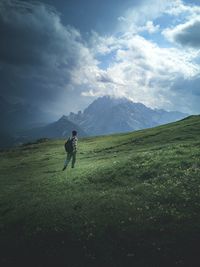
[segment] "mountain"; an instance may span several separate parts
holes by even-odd
[[[24,131],[19,132],[18,135],[15,140],[16,143],[24,143],[36,140],[42,138],[53,138],[51,139],[67,137],[71,135],[71,131],[75,129],[76,130],[78,131],[78,135],[81,136],[85,136],[86,134],[80,127],[76,125],[72,122],[68,120],[66,116],[63,116],[57,121],[49,124],[45,126],[34,128]]]
[[[113,98],[109,96],[105,96],[97,99],[91,104],[82,112],[79,111],[77,114],[73,113],[69,113],[68,119],[78,125],[89,135],[97,135],[117,133],[143,129],[152,127],[182,119],[189,115],[179,112],[168,112],[164,110],[155,109],[155,110],[147,107],[143,104],[139,103],[135,103],[125,98]]]
[[[47,124],[49,116],[40,110],[33,106],[31,106],[21,103],[12,103],[8,101],[4,98],[0,96],[0,114],[1,112],[0,123],[1,127],[0,132],[0,148],[5,148],[20,144],[29,142],[34,141],[41,138],[60,138],[65,137],[71,135],[71,131],[75,129],[77,130],[80,136],[85,136],[86,134],[80,127],[76,125],[72,122],[68,120],[66,116],[61,117],[58,121],[51,123]]]
[[[36,117],[46,119],[41,112],[34,109],[34,107],[29,107],[23,104],[11,104],[0,97],[0,111],[3,115],[0,120],[1,128],[0,134],[2,138],[1,139],[0,147],[12,146],[14,144],[19,144],[28,142],[43,138],[59,138],[69,136],[74,128],[78,131],[79,136],[94,135],[100,135],[116,133],[120,133],[149,128],[181,119],[188,115],[178,112],[168,112],[164,110],[152,109],[140,103],[135,103],[125,98],[113,98],[109,96],[105,96],[97,99],[92,103],[82,112],[80,111],[76,114],[71,112],[69,116],[63,116],[58,121],[45,125],[39,125],[39,122]],[[38,117],[34,115],[38,113]]]

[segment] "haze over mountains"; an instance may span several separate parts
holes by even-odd
[[[66,116],[62,116],[58,121],[40,127],[29,129],[28,130],[19,132],[16,137],[16,142],[21,143],[25,143],[31,141],[32,141],[43,138],[48,138],[52,139],[59,138],[65,138],[71,135],[71,133],[75,128],[78,132],[81,137],[88,135],[79,127],[79,126],[68,120]]]
[[[16,105],[9,107],[8,115],[3,117],[1,121],[2,128],[0,133],[1,137],[0,147],[5,147],[36,140],[42,138],[63,138],[69,136],[72,130],[76,129],[80,136],[84,136],[101,135],[126,132],[148,128],[167,123],[182,119],[189,115],[179,112],[169,112],[159,109],[151,109],[140,103],[135,103],[125,98],[114,98],[109,96],[105,96],[97,99],[88,106],[83,112],[79,111],[77,114],[72,112],[67,116],[62,116],[58,121],[48,124],[35,127],[33,125],[37,123],[32,116],[33,113],[30,107],[25,113],[26,108],[22,105]],[[4,101],[4,105],[1,105],[1,113],[6,109],[6,104]],[[2,98],[1,101],[3,103]]]
[[[18,102],[19,103],[12,103],[8,101],[4,98],[0,96],[0,109],[1,119],[0,117],[1,133],[3,130],[3,132],[11,134],[17,130],[21,130],[35,127],[40,125],[47,121],[48,115],[43,112],[34,106],[29,105]]]

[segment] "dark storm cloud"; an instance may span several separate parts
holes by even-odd
[[[113,77],[111,77],[106,73],[103,73],[99,74],[99,76],[95,79],[99,82],[104,83],[115,83],[112,78]]]
[[[200,77],[199,75],[195,76],[195,77],[188,79],[181,77],[176,79],[176,80],[172,86],[171,89],[176,95],[176,101],[185,103],[185,111],[187,111],[191,110],[191,105],[192,107],[192,113],[199,114],[199,110],[200,92]]]
[[[40,3],[27,3],[20,1],[14,1],[8,0],[0,2],[0,33],[1,37],[0,48],[0,86],[1,90],[0,95],[19,98],[28,103],[40,104],[46,104],[49,102],[54,101],[63,94],[65,94],[66,87],[70,82],[71,73],[75,68],[80,68],[81,64],[85,65],[89,64],[92,59],[87,48],[83,43],[79,32],[72,27],[63,25],[57,12],[52,8]]]
[[[179,43],[184,46],[187,46],[196,48],[200,48],[200,19],[190,22],[192,23],[185,24],[185,26],[181,28],[176,30],[173,37],[175,41]]]
[[[196,76],[190,79],[185,79],[181,78],[177,79],[173,86],[173,89],[175,89],[175,91],[179,92],[179,91],[185,94],[191,94],[195,96],[196,97],[200,97],[200,76]],[[198,100],[199,102],[199,99]]]
[[[113,27],[122,11],[129,7],[147,1],[131,0],[112,0],[104,3],[98,0],[71,0],[67,1],[61,0],[56,1],[50,0],[45,0],[38,2],[15,0],[0,0],[0,34],[1,38],[0,47],[0,95],[22,100],[27,103],[33,103],[42,107],[47,106],[53,102],[59,101],[64,96],[70,98],[70,92],[74,97],[74,90],[71,85],[71,73],[80,68],[93,66],[95,63],[91,54],[77,29],[85,30],[89,32],[93,29],[102,28],[103,31]],[[77,92],[77,100],[81,93],[80,88]],[[103,77],[102,82],[109,82]],[[68,100],[66,99],[66,107]]]
[[[110,1],[102,0],[55,0],[40,0],[44,3],[49,4],[56,7],[57,10],[62,13],[61,15],[61,19],[64,24],[68,24],[72,25],[76,28],[80,29],[82,33],[86,33],[92,30],[97,31],[102,34],[112,32],[116,26],[119,16],[121,16],[123,12],[132,7],[140,5],[145,2],[150,0],[108,0]]]
[[[56,49],[49,48],[51,47],[51,33],[60,39],[59,32],[55,29],[56,16],[54,13],[40,5],[20,4],[22,3],[11,1],[3,1],[0,5],[0,32],[2,39],[0,46],[0,55],[1,61],[10,64],[15,64],[20,65],[24,64],[31,65],[38,65],[45,63],[45,56],[49,51],[47,50],[51,49],[51,52]],[[52,44],[55,48],[56,44]],[[46,51],[43,49],[46,48]]]

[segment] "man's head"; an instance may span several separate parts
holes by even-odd
[[[72,136],[76,136],[77,135],[77,131],[73,130],[72,132]]]

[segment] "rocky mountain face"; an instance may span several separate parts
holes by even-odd
[[[70,121],[78,125],[89,135],[96,135],[117,133],[143,129],[148,128],[167,123],[182,119],[189,115],[178,112],[168,112],[164,110],[154,109],[149,108],[144,105],[140,103],[135,103],[125,98],[117,99],[109,96],[105,96],[97,99],[91,104],[82,112],[79,111],[77,114],[71,112],[68,118]]]
[[[126,132],[148,128],[182,119],[189,115],[178,112],[168,112],[164,110],[152,109],[140,103],[135,103],[125,98],[121,98],[119,99],[108,96],[104,96],[97,99],[92,103],[82,112],[80,111],[76,114],[71,112],[68,116],[62,116],[58,121],[48,124],[35,127],[33,126],[36,124],[35,117],[31,108],[27,109],[27,107],[19,104],[12,105],[1,99],[0,112],[3,113],[5,109],[7,114],[1,117],[1,129],[0,133],[1,137],[0,147],[5,147],[28,142],[34,141],[41,138],[65,138],[71,135],[71,130],[77,130],[80,137],[84,136],[101,135]],[[24,130],[16,130],[20,129]]]

